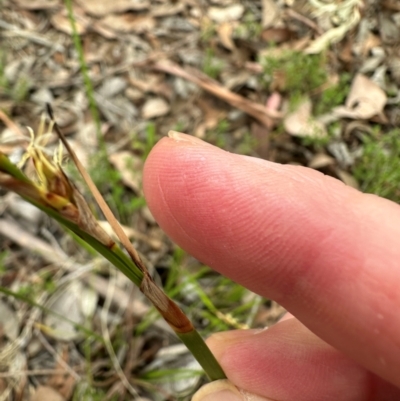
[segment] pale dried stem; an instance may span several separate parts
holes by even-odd
[[[65,138],[58,126],[55,123],[55,129],[59,137],[79,171],[94,197],[107,220],[110,224],[121,243],[131,257],[136,266],[144,273],[147,271],[136,250],[132,245],[122,228],[105,201],[88,173]]]
[[[0,109],[0,120],[11,130],[19,137],[22,137],[25,141],[26,139],[26,138],[19,127]]]
[[[196,84],[205,90],[222,99],[233,106],[241,110],[255,118],[265,126],[269,128],[274,125],[274,120],[283,118],[283,114],[277,111],[271,110],[260,104],[251,101],[233,92],[222,86],[216,81],[197,70],[191,67],[190,72],[184,70],[178,65],[170,63],[157,63],[152,66],[152,69],[180,77]]]

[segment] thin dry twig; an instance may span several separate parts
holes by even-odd
[[[214,80],[194,68],[190,68],[190,70],[186,71],[176,64],[168,63],[155,63],[151,68],[157,71],[163,72],[180,77],[196,84],[205,90],[222,99],[231,105],[241,110],[255,118],[261,123],[268,128],[270,128],[275,124],[274,120],[283,118],[283,114],[276,111],[269,110],[262,105],[249,100],[227,89]]]
[[[324,33],[322,29],[314,22],[308,18],[299,13],[293,9],[290,8],[286,10],[286,14],[290,17],[297,20],[301,22],[315,31],[320,35]]]
[[[23,137],[24,140],[26,140],[26,136],[23,134],[21,130],[8,116],[0,109],[0,119],[4,124],[7,127],[11,130],[19,137]]]
[[[9,372],[0,372],[0,378],[8,378],[18,376],[52,376],[65,374],[65,369],[39,369],[35,370],[25,370]]]

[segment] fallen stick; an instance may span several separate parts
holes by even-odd
[[[203,89],[225,101],[231,105],[243,111],[258,120],[262,124],[268,128],[270,128],[275,124],[275,120],[283,118],[283,114],[277,111],[269,109],[262,105],[249,100],[239,95],[234,93],[220,85],[218,82],[210,78],[201,72],[193,68],[187,71],[175,64],[162,62],[154,64],[150,67],[154,70],[174,75],[194,83]]]

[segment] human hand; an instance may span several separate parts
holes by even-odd
[[[172,239],[188,252],[217,271],[261,295],[275,300],[295,316],[278,323],[267,330],[231,331],[210,336],[208,343],[227,375],[229,382],[216,382],[206,385],[193,399],[197,401],[271,400],[288,401],[400,401],[400,245],[400,206],[372,195],[366,195],[316,171],[302,167],[276,164],[266,161],[228,153],[190,136],[175,136],[159,142],[148,156],[144,171],[144,191],[149,207],[159,224]]]

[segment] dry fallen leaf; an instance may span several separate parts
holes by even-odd
[[[104,25],[101,20],[97,20],[91,25],[92,30],[102,36],[103,38],[108,39],[116,39],[119,35],[119,33],[118,33],[112,29],[109,28]]]
[[[233,90],[236,88],[239,88],[245,86],[252,79],[253,75],[247,71],[235,71],[227,69],[223,71],[222,71],[220,75],[220,80],[222,81],[223,85],[226,89]]]
[[[105,16],[114,13],[122,12],[130,10],[135,10],[137,11],[147,9],[150,7],[150,2],[146,0],[88,0],[76,0],[85,10],[89,14],[96,16]]]
[[[277,7],[276,1],[272,0],[263,0],[262,3],[262,26],[264,29],[268,28],[272,26],[276,23],[279,12],[278,5]]]
[[[171,89],[166,87],[165,79],[158,74],[150,73],[143,73],[135,75],[132,71],[128,79],[130,84],[142,92],[146,92],[156,94],[162,94],[163,97],[167,96],[168,97],[172,95],[172,93],[170,93]]]
[[[359,185],[357,181],[352,175],[345,171],[340,169],[339,168],[336,172],[340,180],[346,184],[347,185],[356,189],[359,189]]]
[[[138,115],[138,111],[136,107],[124,96],[118,96],[111,99],[100,95],[99,93],[95,93],[95,98],[98,103],[99,108],[107,121],[113,125],[118,127],[122,127],[122,124],[126,124],[129,126],[134,123],[135,119]]]
[[[60,1],[56,0],[14,0],[14,3],[19,7],[30,10],[42,10],[54,8],[58,6]]]
[[[114,30],[118,32],[132,32],[140,34],[151,31],[155,26],[155,22],[154,18],[147,16],[136,16],[129,14],[112,15],[114,14],[108,15],[100,22],[107,28]]]
[[[213,4],[211,5],[220,6],[228,6],[232,4],[232,0],[210,0],[209,3]]]
[[[232,35],[234,30],[234,27],[232,23],[228,22],[223,22],[225,23],[222,23],[218,26],[217,31],[218,37],[222,45],[229,50],[234,50],[235,46],[235,45],[232,39]]]
[[[335,159],[332,157],[324,153],[319,153],[315,155],[314,155],[312,159],[309,161],[308,166],[309,167],[314,169],[318,169],[332,165],[335,163]]]
[[[10,308],[3,300],[0,300],[0,332],[2,336],[6,337],[10,340],[14,340],[18,337],[19,329],[19,322],[15,311]]]
[[[380,47],[382,43],[382,41],[380,37],[371,33],[372,32],[367,32],[367,36],[363,42],[361,44],[361,54],[365,57],[367,57],[369,53],[373,48]]]
[[[161,17],[175,15],[180,13],[184,11],[185,9],[185,4],[182,2],[176,2],[176,4],[168,4],[170,3],[157,5],[152,5],[150,12],[152,16],[157,17]]]
[[[220,23],[231,21],[234,21],[240,19],[244,12],[244,6],[240,4],[234,4],[227,7],[210,7],[208,10],[208,14],[209,18],[215,22]]]
[[[63,396],[51,387],[47,386],[38,386],[36,390],[31,399],[31,401],[44,401],[42,400],[51,401],[63,401],[65,400]]]
[[[148,99],[145,103],[142,108],[142,117],[147,120],[152,118],[159,117],[165,115],[170,111],[170,107],[168,103],[162,98],[151,98],[153,99]]]
[[[143,165],[142,159],[134,155],[128,151],[123,151],[119,152],[116,152],[110,155],[109,158],[110,163],[119,171],[121,175],[122,181],[125,185],[137,193],[141,192],[140,191],[141,185],[141,173]]]
[[[293,37],[294,37],[294,32],[293,32],[286,28],[270,28],[262,31],[261,35],[261,39],[266,42],[271,42],[277,44],[279,44],[288,41]]]
[[[194,132],[194,135],[200,138],[204,138],[207,130],[211,130],[215,128],[220,121],[226,118],[226,112],[222,110],[217,108],[214,104],[207,99],[199,98],[197,104],[204,114],[200,123],[196,128]]]
[[[50,20],[54,27],[60,31],[65,33],[72,36],[72,31],[71,22],[69,21],[68,14],[66,9],[62,9],[57,13],[51,16]],[[80,7],[74,6],[73,10],[76,28],[79,35],[86,33],[87,28],[91,22],[90,19]]]
[[[346,100],[345,106],[336,107],[333,111],[336,116],[358,119],[368,119],[383,112],[387,99],[385,92],[375,83],[365,76],[361,74],[357,74],[354,79],[348,96]]]
[[[97,293],[92,289],[84,286],[82,282],[78,281],[72,281],[69,285],[52,295],[46,306],[51,313],[45,314],[44,323],[41,327],[46,334],[56,339],[64,341],[74,340],[81,337],[83,333],[76,326],[77,323],[83,325],[90,320],[94,313],[97,302]],[[68,320],[63,319],[62,316],[67,316]]]
[[[398,43],[400,39],[400,30],[398,24],[392,19],[393,15],[390,11],[389,13],[379,13],[378,25],[380,33],[380,37],[385,44],[390,45],[394,45]]]
[[[312,104],[309,98],[301,102],[295,111],[289,114],[285,118],[283,122],[285,130],[291,135],[301,137],[312,137],[316,138],[320,137],[325,137],[327,134],[325,127],[321,122],[313,118],[312,113]]]
[[[105,79],[100,87],[99,86],[98,92],[100,95],[109,99],[112,98],[121,93],[126,89],[127,85],[127,81],[121,77],[115,76],[114,77],[110,77]]]

